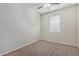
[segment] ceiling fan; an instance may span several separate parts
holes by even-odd
[[[37,6],[37,9],[45,8],[49,9],[51,5],[59,5],[61,3],[45,3],[41,4],[38,8]]]

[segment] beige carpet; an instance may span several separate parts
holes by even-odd
[[[52,42],[46,41],[40,40],[42,41],[39,41],[30,45],[26,46],[22,48],[12,52],[4,55],[5,56],[79,56],[79,49],[76,47],[65,45]]]

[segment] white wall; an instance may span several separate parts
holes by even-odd
[[[79,2],[78,4],[78,49],[79,47]]]
[[[39,40],[39,32],[40,28],[39,30],[40,26],[39,28],[40,25],[39,20],[39,16],[37,12],[32,9],[26,7],[26,6],[19,4],[0,4],[0,54],[7,52],[5,51],[10,51],[8,50],[14,49],[21,46],[21,45],[29,43],[33,41],[33,42]]]
[[[73,6],[61,9],[47,13],[41,15],[41,19],[42,17],[41,21],[43,21],[42,24],[42,33],[43,31],[42,35],[43,33],[42,39],[45,40],[46,40],[59,43],[70,45],[75,46],[77,46],[77,5],[75,5]],[[49,33],[49,22],[48,24],[49,20],[49,16],[50,17],[55,15],[60,15],[61,17],[61,21],[60,19],[61,25],[60,23],[61,28],[60,31],[62,32],[53,33],[55,32]]]

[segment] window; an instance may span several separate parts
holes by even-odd
[[[50,16],[49,23],[49,32],[60,32],[60,15],[55,16],[51,17]]]

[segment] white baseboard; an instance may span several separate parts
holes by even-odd
[[[35,40],[30,42],[29,42],[26,44],[20,46],[11,50],[5,52],[1,54],[0,55],[1,56],[11,52],[21,48],[25,46],[29,45],[38,41],[40,40]]]
[[[79,46],[71,44],[60,42],[50,40],[42,39],[43,40],[51,42],[53,42],[66,45],[78,47]]]

